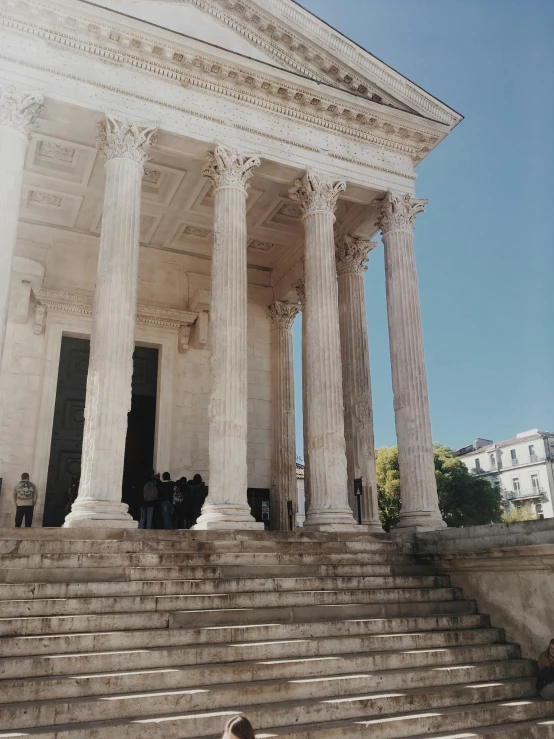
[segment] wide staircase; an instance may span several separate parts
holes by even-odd
[[[533,663],[520,658],[518,645],[506,643],[502,632],[447,580],[414,561],[409,547],[396,546],[387,536],[217,532],[0,529],[0,737],[40,736],[50,739],[216,739],[229,717],[243,712],[252,720],[258,738],[323,739],[385,739],[434,737],[444,739],[554,737],[554,704],[536,697]]]

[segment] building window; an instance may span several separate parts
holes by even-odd
[[[475,458],[475,467],[476,471],[481,471],[480,459],[479,461],[478,457],[476,460]]]
[[[519,493],[520,491],[520,483],[519,478],[513,478],[512,481],[512,487],[514,492]]]
[[[492,469],[496,468],[496,459],[494,454],[490,454],[490,465]]]
[[[536,493],[540,492],[540,485],[539,478],[538,474],[532,474],[531,477],[532,489],[534,493]]]
[[[535,449],[534,445],[529,445],[528,450],[529,448],[529,453],[531,461],[536,461],[536,456]]]
[[[512,449],[510,453],[511,455],[511,461],[512,465],[517,465],[517,457],[516,450],[514,449]]]

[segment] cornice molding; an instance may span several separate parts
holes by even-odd
[[[384,63],[302,8],[287,0],[202,0],[182,0],[203,10],[222,24],[231,28],[278,60],[287,64],[293,69],[313,78],[369,98],[373,98],[382,103],[395,106],[404,105],[439,122],[454,126],[462,119],[460,115]]]
[[[199,41],[187,47],[182,39],[164,39],[145,35],[134,28],[106,21],[103,14],[85,13],[82,6],[77,7],[80,12],[62,13],[56,3],[45,0],[29,0],[26,12],[13,0],[8,0],[7,8],[0,10],[0,25],[17,34],[40,39],[74,53],[129,67],[140,73],[160,78],[171,84],[194,87],[211,95],[223,96],[293,119],[297,122],[326,130],[404,155],[418,163],[449,132],[445,126],[421,119],[409,112],[387,108],[381,111],[380,106],[360,98],[354,98],[345,103],[343,90],[313,89],[313,82],[288,79],[290,73],[283,69],[283,77],[279,77],[279,71],[272,68],[260,72],[259,63],[253,62],[255,69],[247,67],[244,59],[231,60],[232,52],[225,53],[223,58],[198,49]],[[375,167],[383,171],[397,173],[390,169]],[[73,74],[65,74],[75,79],[82,79]],[[32,60],[25,63],[32,67]]]
[[[92,318],[93,310],[93,296],[79,294],[45,288],[41,288],[34,293],[35,303],[35,312],[34,333],[38,335],[44,332],[48,313],[64,314],[84,316]],[[186,311],[139,303],[137,307],[137,325],[150,326],[178,332],[179,336],[179,349],[181,353],[188,349],[188,341],[191,329],[198,316],[196,312]]]

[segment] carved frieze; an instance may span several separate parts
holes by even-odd
[[[93,312],[93,297],[91,296],[41,288],[35,292],[35,313],[34,334],[41,334],[45,328],[47,313],[57,313],[91,317]],[[191,328],[198,316],[197,312],[173,309],[138,303],[137,308],[137,325],[150,326],[178,332],[178,343],[179,351],[186,351]]]
[[[4,13],[0,7],[0,23],[12,27],[14,17],[18,17],[17,27],[18,32],[47,40],[49,44],[67,48],[77,54],[100,57],[105,62],[132,67],[140,73],[163,78],[169,83],[194,86],[211,94],[228,96],[281,115],[289,116],[302,123],[363,140],[408,156],[417,162],[448,133],[447,125],[454,125],[458,118],[452,119],[446,126],[426,120],[427,126],[408,112],[370,103],[374,106],[368,109],[367,100],[359,96],[360,103],[343,106],[331,95],[319,90],[315,95],[313,90],[287,80],[281,80],[276,84],[275,79],[239,66],[191,48],[186,51],[173,40],[162,46],[141,36],[137,37],[135,29],[110,27],[105,19],[96,17],[92,10],[87,14],[82,6],[80,12],[64,13],[57,9],[55,18],[43,15],[40,23],[35,22],[41,8],[36,0],[30,0],[29,5],[37,7],[35,15],[20,11],[15,3]],[[376,165],[377,170],[394,171],[389,168]],[[196,4],[205,5],[204,0],[194,0]],[[433,99],[428,96],[421,99],[427,102]],[[401,123],[396,117],[401,114]]]

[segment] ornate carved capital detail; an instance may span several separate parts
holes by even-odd
[[[249,186],[248,180],[253,176],[253,168],[260,165],[260,159],[256,156],[244,154],[217,145],[214,152],[208,152],[205,165],[202,171],[203,176],[212,182],[216,189],[223,188],[240,188],[246,196]]]
[[[293,322],[300,309],[299,304],[286,300],[282,301],[274,301],[268,308],[268,314],[273,328],[278,329],[291,330]]]
[[[299,202],[303,211],[304,217],[311,214],[324,211],[334,214],[339,194],[346,189],[346,183],[344,180],[334,181],[322,174],[309,170],[302,179],[297,179],[294,186],[289,192],[290,198],[295,201]]]
[[[369,253],[377,246],[377,242],[372,242],[345,235],[336,244],[336,266],[338,275],[351,274],[355,274],[362,275],[367,269],[367,261]]]
[[[121,158],[130,159],[143,167],[148,158],[151,145],[155,143],[155,134],[158,126],[152,125],[142,125],[126,121],[119,121],[107,115],[105,123],[98,125],[97,145],[108,161],[114,159]]]
[[[305,282],[304,278],[302,278],[292,285],[295,290],[297,294],[300,305],[300,310],[303,310],[305,303]]]
[[[400,195],[389,190],[384,199],[378,202],[378,219],[376,224],[384,235],[392,231],[412,231],[414,227],[416,216],[425,210],[428,200],[414,198],[410,194]]]
[[[0,91],[0,125],[14,128],[22,134],[28,137],[35,123],[37,116],[43,111],[43,95],[38,92],[18,92],[16,87],[12,85]]]

